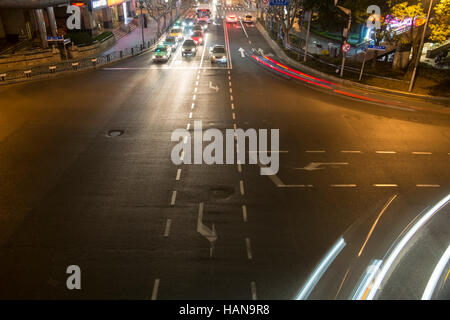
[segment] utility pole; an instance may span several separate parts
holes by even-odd
[[[144,33],[144,24],[143,7],[143,0],[139,0],[140,7],[141,11],[141,26],[142,42],[142,47],[145,48]]]
[[[424,41],[424,39],[426,31],[430,17],[431,10],[433,2],[433,0],[430,0],[430,2],[426,20],[423,31],[421,39],[419,46],[419,48],[413,71],[410,82],[409,89],[408,91],[411,92],[413,88],[414,83],[417,69],[422,53]]]
[[[308,20],[308,24],[306,38],[305,48],[304,57],[304,62],[306,62],[307,58],[308,47],[309,41],[310,31],[310,27],[312,19],[312,13],[313,13],[312,9],[310,10],[309,11]]]
[[[335,5],[342,11],[346,14],[348,15],[348,24],[346,29],[344,29],[343,36],[343,42],[341,47],[342,57],[342,64],[341,66],[340,77],[342,77],[344,72],[345,61],[346,57],[346,53],[343,49],[344,45],[348,44],[347,43],[347,38],[348,40],[349,36],[351,25],[351,10],[348,9],[341,6],[337,5],[337,0],[335,0]]]

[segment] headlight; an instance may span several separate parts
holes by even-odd
[[[191,22],[190,21],[189,26],[192,26],[194,24]]]

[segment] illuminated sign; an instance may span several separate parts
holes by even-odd
[[[92,3],[92,8],[95,9],[101,7],[106,7],[108,5],[107,0],[93,0]]]
[[[124,0],[108,0],[107,3],[108,1],[108,6],[112,6],[120,4],[124,2]]]

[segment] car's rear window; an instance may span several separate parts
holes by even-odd
[[[224,47],[215,47],[213,50],[214,53],[225,53],[225,51]]]
[[[192,40],[186,40],[183,45],[184,46],[191,46],[195,45],[195,42]]]

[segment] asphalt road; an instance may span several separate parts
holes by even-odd
[[[225,25],[219,11],[216,23],[211,25],[205,42],[195,57],[182,57],[179,48],[166,64],[153,64],[149,53],[98,70],[67,77],[0,88],[0,220],[0,298],[63,299],[293,299],[316,265],[337,239],[356,225],[358,232],[352,237],[354,246],[359,248],[373,221],[391,197],[396,196],[379,226],[382,230],[368,240],[365,261],[383,255],[400,233],[418,214],[447,195],[450,188],[450,119],[448,110],[440,106],[424,106],[412,101],[385,96],[382,104],[347,97],[297,80],[284,78],[251,59],[252,48],[276,58],[255,26]],[[188,128],[192,133],[194,120],[201,120],[204,128],[280,129],[280,170],[275,177],[261,176],[258,165],[173,164],[170,155],[175,142],[170,140],[173,130]],[[228,64],[218,65],[210,63],[208,47],[216,43],[229,45],[230,58]],[[437,260],[448,242],[448,220],[435,226],[444,241],[426,243],[433,251],[432,258]],[[67,290],[68,265],[77,265],[81,268],[82,290]],[[213,244],[198,232],[199,225],[218,239]],[[392,289],[388,298],[401,298],[418,290],[404,290],[396,295]],[[420,253],[410,258],[415,264],[420,262]],[[124,134],[114,137],[109,134],[115,129]],[[428,276],[425,271],[418,276],[424,282]],[[306,170],[313,162],[318,170]]]

